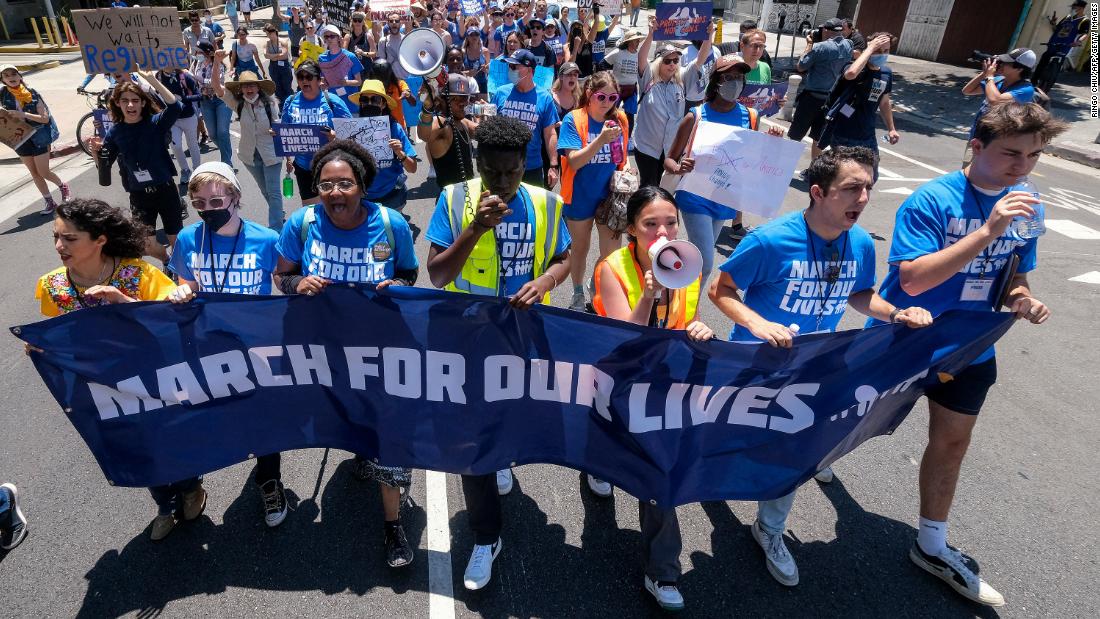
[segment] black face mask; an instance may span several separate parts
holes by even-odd
[[[384,114],[383,108],[381,106],[370,104],[364,104],[360,106],[360,117],[379,116]]]
[[[232,218],[232,213],[229,208],[224,208],[220,209],[206,209],[198,212],[199,216],[210,229],[215,232],[225,226]]]

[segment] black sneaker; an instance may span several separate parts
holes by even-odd
[[[957,592],[964,597],[975,602],[994,607],[1004,606],[1004,597],[979,577],[979,566],[975,560],[954,547],[948,546],[936,556],[924,552],[917,543],[914,543],[909,553],[910,559],[919,567],[943,580]]]
[[[280,481],[276,480],[270,480],[261,485],[261,489],[264,507],[265,517],[265,524],[269,527],[275,527],[282,523],[288,513],[288,508],[284,488]]]
[[[10,551],[19,545],[25,538],[28,530],[27,521],[19,506],[18,497],[18,491],[15,485],[10,483],[0,484],[0,492],[5,492],[9,495],[10,505],[10,525],[0,535],[0,549]]]
[[[393,527],[386,527],[385,540],[385,549],[387,564],[391,567],[395,568],[408,566],[412,563],[414,556],[413,551],[409,544],[402,525],[398,524]]]

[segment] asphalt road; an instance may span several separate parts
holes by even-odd
[[[270,531],[263,525],[260,496],[249,480],[251,463],[208,474],[209,507],[198,521],[181,526],[163,543],[149,542],[147,526],[155,510],[146,490],[108,487],[89,452],[51,398],[13,337],[0,342],[0,478],[19,484],[32,533],[20,549],[0,558],[0,617],[53,616],[456,616],[632,616],[655,614],[655,606],[642,588],[636,501],[619,490],[609,501],[591,496],[578,472],[542,464],[516,469],[516,488],[505,500],[504,550],[495,564],[493,583],[478,593],[462,589],[462,575],[471,545],[458,477],[417,471],[405,525],[417,552],[414,565],[401,572],[384,567],[378,490],[353,478],[347,452],[307,450],[284,455],[283,473],[293,509],[281,527]],[[789,523],[788,544],[801,570],[801,585],[788,590],[771,579],[750,533],[755,504],[717,501],[679,508],[684,544],[682,589],[690,616],[1096,616],[1100,610],[1095,524],[1100,505],[1096,370],[1100,365],[1093,315],[1100,296],[1100,191],[1096,170],[1045,158],[1033,174],[1047,199],[1050,232],[1041,240],[1034,290],[1055,312],[1046,326],[1017,325],[999,345],[1000,382],[990,394],[969,453],[951,520],[950,540],[980,560],[983,574],[1008,600],[999,612],[969,604],[909,562],[906,553],[915,535],[917,466],[924,444],[926,409],[921,403],[895,435],[874,439],[837,463],[837,482],[823,487],[812,481],[801,490]],[[5,326],[40,320],[32,290],[36,277],[58,265],[48,218],[37,215],[38,198],[30,186],[0,201],[0,315]],[[903,142],[883,154],[882,176],[860,224],[875,235],[881,279],[897,206],[921,183],[957,166],[963,142],[899,119]],[[94,195],[125,205],[121,187],[99,188],[90,160],[77,155],[58,166],[78,195]],[[408,210],[417,236],[426,226],[438,189],[422,169],[413,178]],[[701,317],[723,335],[731,324],[706,302]],[[804,208],[805,188],[794,180],[783,209]],[[262,221],[266,208],[255,197],[246,203],[246,216]],[[567,305],[570,292],[565,285],[553,295],[554,304]],[[251,177],[241,171],[246,195],[259,196]],[[417,252],[425,259],[428,246],[418,235]],[[843,325],[858,328],[862,319],[849,315]]]

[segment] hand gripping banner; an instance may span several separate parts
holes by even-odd
[[[892,325],[857,331],[796,337],[793,349],[720,341],[693,343],[681,332],[654,329],[551,307],[517,312],[502,300],[423,289],[330,285],[320,296],[263,297],[205,294],[190,304],[136,303],[87,309],[35,324],[11,328],[14,334],[45,352],[31,354],[37,370],[114,485],[152,486],[210,472],[263,454],[303,448],[331,447],[357,453],[385,464],[466,474],[485,474],[513,465],[548,462],[592,473],[643,500],[669,506],[706,500],[776,498],[868,439],[895,430],[927,385],[950,379],[1012,326],[1010,314],[950,312],[920,331]]]

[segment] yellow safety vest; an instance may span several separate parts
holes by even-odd
[[[538,278],[545,272],[554,253],[561,229],[562,217],[562,202],[558,196],[542,188],[521,184],[519,192],[528,194],[528,203],[534,212],[534,258],[532,279]],[[455,280],[444,288],[450,291],[495,296],[502,296],[500,271],[501,263],[498,253],[495,230],[480,237]],[[482,183],[480,177],[464,182],[446,186],[443,190],[453,238],[457,239],[461,232],[473,222],[482,191]],[[548,293],[541,302],[546,303],[549,299]],[[470,198],[468,208],[466,204],[466,195]]]
[[[640,301],[645,291],[644,276],[634,254],[635,243],[631,243],[608,255],[604,260],[608,265],[627,297],[630,308],[635,308]],[[667,322],[664,328],[673,329],[685,329],[696,317],[701,278],[697,278],[685,288],[672,290],[671,301],[669,305]],[[598,263],[595,270],[595,293],[593,299],[593,307],[597,314],[607,316],[600,293],[601,287],[601,269]]]

